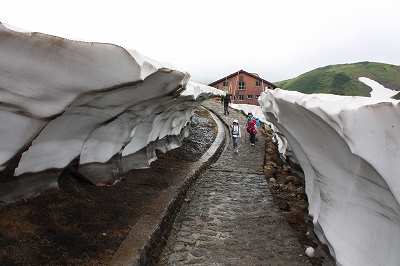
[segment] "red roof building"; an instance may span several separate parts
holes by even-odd
[[[261,78],[256,74],[250,73],[243,70],[239,71],[213,82],[207,85],[209,86],[222,90],[233,95],[232,100],[233,103],[259,105],[258,98],[263,91],[267,89],[275,89],[277,86],[270,82]]]

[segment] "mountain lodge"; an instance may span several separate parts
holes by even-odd
[[[277,86],[270,82],[264,79],[260,78],[258,74],[250,73],[243,70],[238,71],[220,79],[207,85],[221,90],[222,90],[233,95],[232,99],[232,103],[243,104],[248,104],[255,105],[259,106],[258,99],[261,93],[266,89],[275,89]]]

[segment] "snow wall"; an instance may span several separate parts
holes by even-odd
[[[117,45],[75,41],[39,33],[20,32],[9,29],[0,23],[0,202],[6,204],[33,196],[50,187],[57,187],[57,180],[62,171],[73,165],[82,177],[97,185],[111,185],[123,178],[125,173],[132,169],[148,167],[151,162],[156,159],[155,150],[159,149],[165,152],[181,145],[181,139],[187,135],[186,126],[198,105],[208,98],[223,95],[222,91],[189,81],[190,76],[187,72],[180,70],[169,64],[155,61],[133,50],[127,50]]]
[[[395,100],[386,100],[363,97],[354,97],[319,94],[306,95],[298,92],[276,89],[263,92],[259,99],[262,111],[267,119],[275,125],[287,140],[304,172],[309,203],[309,215],[313,218],[314,230],[320,241],[328,247],[331,255],[335,258],[337,265],[355,266],[376,265],[399,265],[400,261],[400,133],[400,102]]]

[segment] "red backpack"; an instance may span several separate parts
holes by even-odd
[[[246,127],[247,132],[254,134],[258,133],[257,132],[255,125],[256,125],[256,120],[254,119],[255,120],[250,120],[252,121],[248,122],[247,129]]]

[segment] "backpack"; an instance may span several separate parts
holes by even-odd
[[[249,117],[247,121],[248,123],[252,120],[255,120],[256,122],[257,127],[259,127],[261,124],[260,120],[258,120],[260,119],[256,117],[252,115],[252,116]]]
[[[232,124],[231,127],[231,136],[234,137],[239,137],[240,127],[241,126],[237,125],[237,130],[234,130],[234,126]]]
[[[246,129],[247,131],[248,132],[252,134],[256,134],[257,132],[255,125],[256,125],[256,120],[254,119],[255,120],[251,120],[248,124]]]

